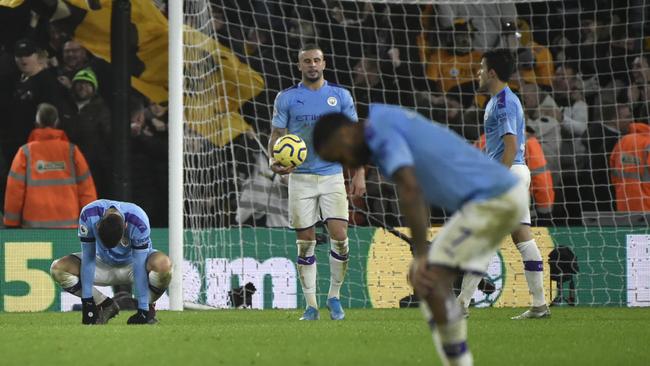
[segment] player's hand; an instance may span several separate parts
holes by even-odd
[[[127,324],[148,324],[149,316],[148,318],[149,313],[148,310],[137,309],[139,310],[127,320]]]
[[[295,169],[295,167],[286,167],[277,162],[273,159],[271,159],[271,163],[270,167],[273,172],[280,175],[286,175],[292,173]]]
[[[416,257],[412,262],[410,268],[410,280],[416,294],[421,298],[428,296],[433,290],[433,288],[436,278],[428,268],[428,261],[426,256],[419,257]]]
[[[99,314],[98,309],[92,297],[88,298],[82,298],[82,324],[90,325],[91,324],[96,324],[98,319]]]
[[[356,174],[352,178],[350,188],[350,195],[353,197],[359,197],[363,196],[366,192],[366,188],[364,172],[363,170],[358,170]]]

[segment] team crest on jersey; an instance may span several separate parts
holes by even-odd
[[[88,233],[88,229],[85,225],[81,224],[79,227],[79,233],[84,236],[86,236]]]
[[[332,106],[332,107],[337,105],[338,101],[337,100],[335,97],[329,97],[327,100],[328,105]]]
[[[452,68],[450,71],[450,75],[453,77],[457,77],[460,73],[460,71],[456,68]]]

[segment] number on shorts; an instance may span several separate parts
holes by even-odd
[[[452,247],[455,247],[459,245],[466,239],[471,235],[471,230],[467,228],[461,228],[461,235],[451,243]]]

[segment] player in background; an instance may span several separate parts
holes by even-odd
[[[154,249],[151,242],[149,220],[145,212],[138,206],[132,203],[107,200],[102,199],[90,203],[83,208],[80,215],[78,233],[82,251],[55,260],[51,266],[51,277],[66,291],[82,298],[82,324],[103,324],[119,313],[119,308],[114,301],[97,290],[93,285],[101,286],[131,284],[135,282],[139,311],[128,319],[127,324],[153,324],[157,322],[155,315],[155,301],[164,293],[170,282],[172,273],[172,264],[168,256]]]
[[[445,365],[470,365],[474,362],[467,345],[467,322],[451,287],[460,272],[484,272],[484,268],[477,266],[493,256],[503,238],[517,226],[520,217],[528,207],[528,193],[523,184],[505,168],[487,157],[456,134],[416,113],[398,106],[371,104],[367,123],[354,124],[346,115],[338,113],[322,117],[314,128],[314,147],[324,160],[341,162],[345,167],[354,168],[372,162],[379,167],[381,174],[396,182],[401,211],[410,227],[415,257],[411,265],[410,280],[419,298],[421,308],[430,327],[439,356]],[[428,203],[455,213],[438,234],[433,244],[427,249],[427,232],[429,225]]]
[[[490,158],[503,164],[526,185],[527,191],[530,185],[531,175],[524,158],[525,150],[525,119],[521,102],[508,86],[507,82],[515,69],[515,60],[511,53],[503,48],[486,52],[482,57],[481,66],[479,73],[479,90],[489,92],[492,96],[486,106],[484,120],[486,140],[486,152]],[[544,297],[543,278],[543,261],[538,247],[530,229],[531,221],[530,211],[527,209],[521,219],[521,223],[518,228],[511,233],[511,237],[522,257],[526,281],[533,300],[531,308],[512,319],[544,318],[550,316],[550,310]],[[467,316],[470,301],[479,284],[481,277],[474,274],[465,274],[459,299]],[[487,271],[489,261],[484,266]]]
[[[347,234],[348,220],[348,204],[341,164],[323,161],[313,149],[312,140],[312,129],[318,118],[323,115],[334,112],[344,113],[350,119],[356,121],[357,115],[352,97],[349,91],[324,79],[323,72],[326,64],[322,50],[314,44],[304,46],[298,53],[298,67],[302,75],[302,82],[279,93],[275,99],[271,135],[269,142],[269,156],[273,157],[272,148],[278,138],[288,133],[296,134],[305,141],[308,151],[306,161],[296,169],[292,167],[284,167],[271,158],[269,164],[274,172],[281,175],[290,174],[288,186],[289,198],[289,225],[296,231],[298,252],[297,266],[301,283],[307,306],[301,320],[316,320],[320,318],[316,296],[317,273],[315,251],[316,239],[314,226],[320,218],[327,223],[331,247],[329,259],[331,276],[327,304],[332,320],[343,320],[345,315],[340,302],[340,290],[348,267],[349,249]],[[351,184],[351,196],[362,196],[365,192],[365,174],[362,166],[354,174]]]

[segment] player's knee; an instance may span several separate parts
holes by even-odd
[[[170,273],[172,269],[172,264],[171,260],[168,256],[164,255],[159,255],[153,262],[151,268],[152,266],[151,270],[162,274],[165,273]]]
[[[329,220],[328,225],[328,230],[332,239],[338,241],[344,241],[347,237],[347,222],[340,220]]]
[[[52,263],[50,267],[50,274],[52,278],[56,281],[59,279],[61,270],[60,259],[55,259]]]
[[[60,281],[63,274],[69,272],[69,269],[67,264],[65,258],[60,258],[53,261],[50,267],[50,274],[52,278],[56,281]]]

